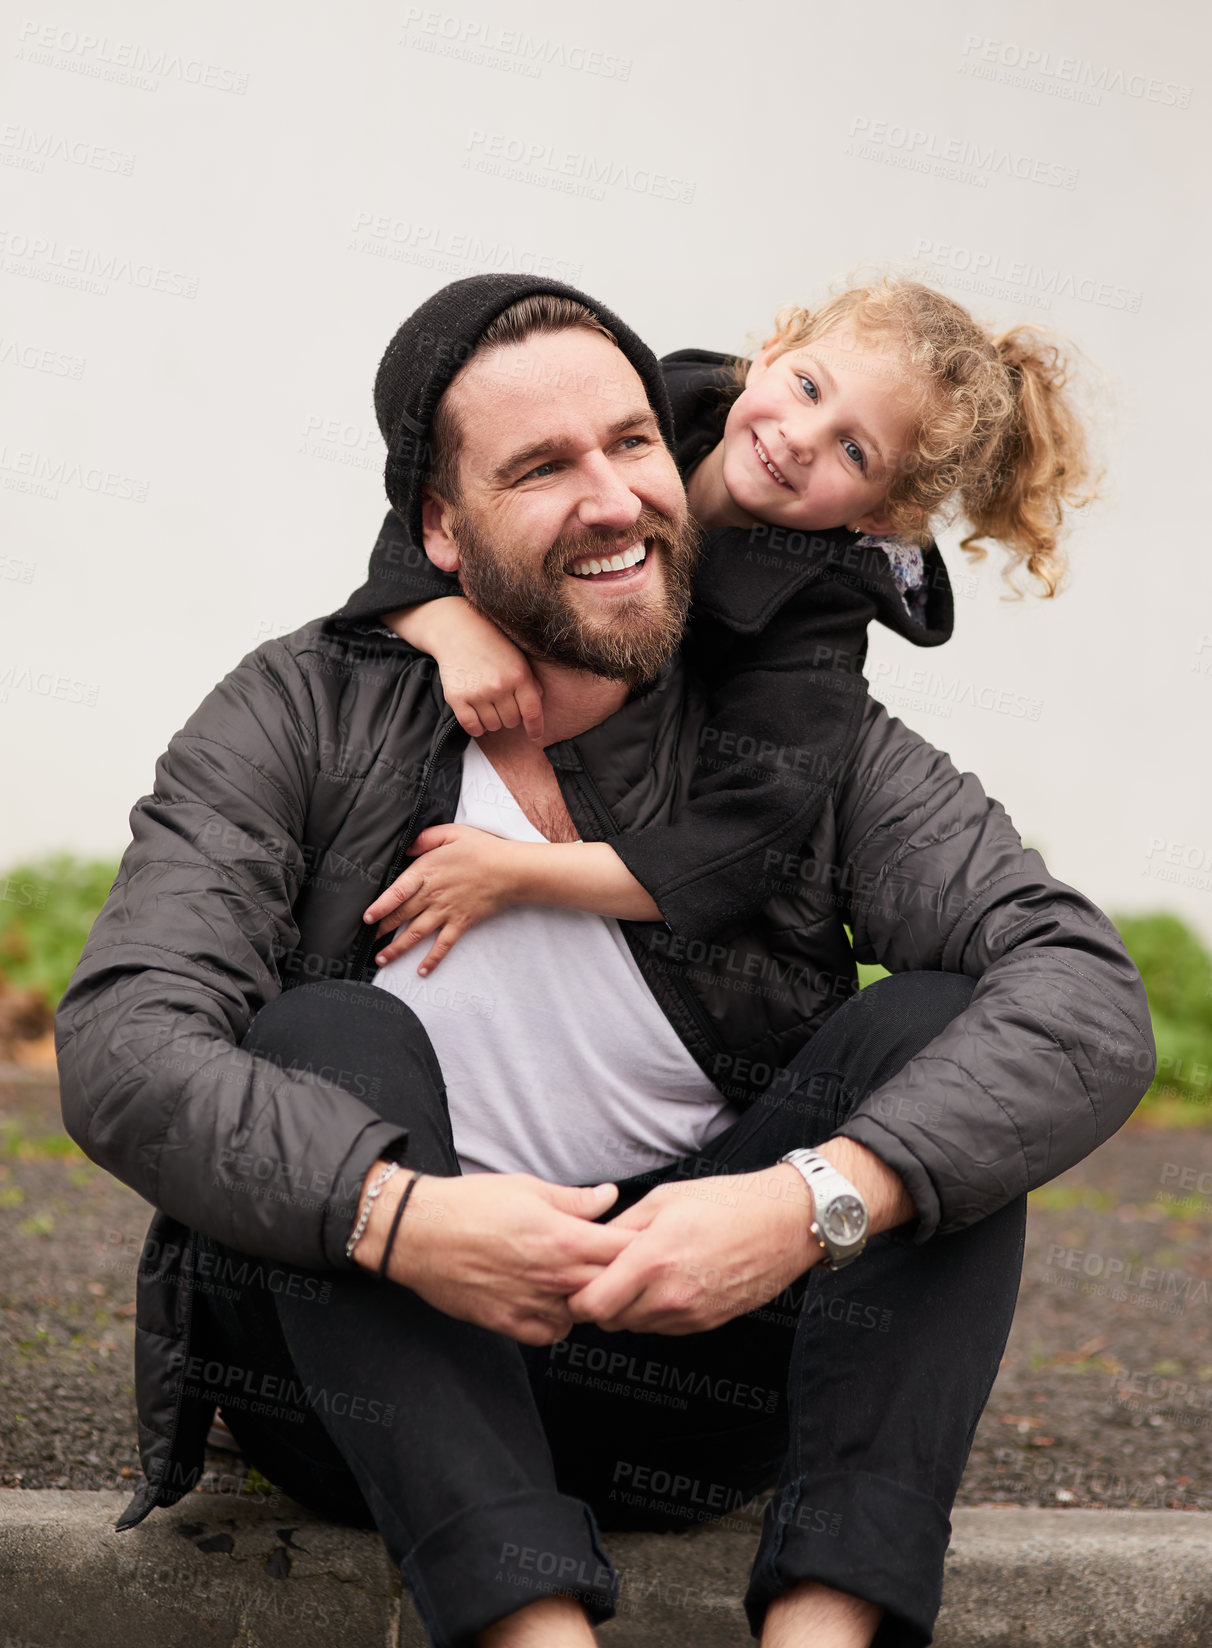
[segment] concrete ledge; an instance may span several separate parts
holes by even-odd
[[[285,1648],[397,1648],[427,1648],[424,1633],[377,1534],[327,1524],[280,1495],[270,1505],[196,1493],[121,1535],[112,1529],[127,1493],[0,1490],[0,1641],[12,1648]],[[957,1511],[935,1648],[1207,1648],[1212,1642],[1212,1515],[1178,1512],[1111,1512],[977,1509]],[[752,1643],[740,1604],[757,1534],[709,1526],[693,1532],[664,1535],[606,1534],[605,1540],[621,1576],[620,1615],[599,1633],[608,1648],[742,1648]]]
[[[1212,1513],[1149,1511],[1069,1511],[1009,1508],[957,1510],[953,1515],[953,1537],[945,1572],[944,1605],[935,1636],[936,1648],[1189,1648],[1212,1646]]]
[[[350,1647],[395,1645],[399,1632],[401,1585],[378,1534],[326,1524],[279,1495],[270,1508],[221,1495],[194,1494],[121,1534],[113,1526],[130,1495],[121,1491],[0,1491],[0,1641],[8,1648],[155,1648],[328,1648],[337,1640]]]

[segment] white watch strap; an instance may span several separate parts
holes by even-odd
[[[790,1162],[801,1174],[811,1189],[815,1190],[818,1185],[823,1189],[827,1186],[835,1195],[849,1194],[857,1198],[865,1204],[865,1200],[855,1186],[831,1162],[806,1146],[786,1153],[779,1162]]]

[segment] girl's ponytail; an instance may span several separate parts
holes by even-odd
[[[1010,403],[998,434],[988,445],[981,470],[967,474],[960,489],[963,514],[972,530],[961,546],[978,559],[986,553],[980,538],[995,539],[1011,553],[1011,567],[1022,564],[1051,597],[1056,593],[1066,566],[1058,545],[1065,509],[1090,503],[1096,495],[1084,430],[1068,389],[1070,368],[1059,343],[1041,329],[1026,323],[989,340],[1005,372]]]

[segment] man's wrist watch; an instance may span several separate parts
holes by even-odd
[[[868,1211],[864,1200],[854,1185],[830,1162],[813,1149],[801,1148],[789,1152],[779,1160],[790,1163],[801,1173],[812,1194],[814,1215],[810,1229],[824,1250],[825,1256],[819,1263],[823,1269],[836,1270],[856,1260],[865,1247],[868,1231]]]

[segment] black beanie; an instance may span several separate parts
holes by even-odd
[[[616,338],[619,348],[640,376],[667,443],[673,447],[673,416],[657,359],[639,337],[614,314],[577,289],[546,278],[510,273],[494,273],[468,277],[448,284],[423,303],[399,328],[383,355],[375,378],[374,401],[377,420],[387,448],[385,483],[388,498],[416,544],[421,544],[421,502],[433,415],[442,396],[494,320],[513,304],[535,294],[548,294],[577,302],[589,309]]]
[[[422,537],[421,504],[432,418],[441,396],[491,323],[512,304],[531,295],[545,293],[569,299],[587,307],[616,338],[619,348],[639,374],[667,445],[674,448],[673,418],[661,368],[654,354],[622,320],[582,291],[546,278],[505,272],[468,277],[448,284],[428,299],[400,326],[384,353],[375,378],[374,401],[378,423],[388,449],[384,483],[398,523],[392,528],[390,515],[372,551],[367,580],[331,619],[340,623],[357,623],[434,594],[434,569],[425,556]]]

